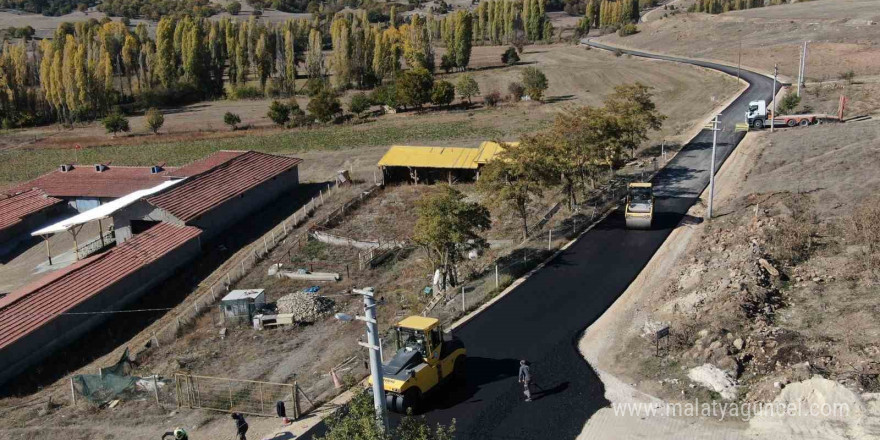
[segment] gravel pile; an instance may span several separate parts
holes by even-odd
[[[298,322],[311,323],[332,312],[335,303],[332,299],[303,292],[295,292],[284,296],[277,300],[276,305],[279,314],[293,314],[294,321]]]

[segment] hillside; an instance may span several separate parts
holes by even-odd
[[[780,74],[792,78],[797,78],[800,47],[804,41],[811,41],[807,63],[807,80],[812,81],[834,79],[851,69],[858,76],[880,75],[880,14],[876,2],[869,0],[817,0],[813,1],[712,15],[699,13],[682,13],[639,25],[640,33],[626,37],[610,34],[601,38],[605,42],[653,51],[692,57],[720,60],[734,65],[739,62],[740,52],[742,65],[772,73],[774,64],[779,64]]]

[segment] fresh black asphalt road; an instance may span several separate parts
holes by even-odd
[[[455,330],[467,347],[467,385],[434,397],[424,414],[430,423],[449,423],[455,418],[458,439],[573,439],[581,432],[587,420],[598,410],[609,405],[601,381],[577,350],[578,341],[587,326],[596,320],[628,287],[708,184],[713,132],[704,129],[674,157],[654,178],[656,200],[654,228],[646,231],[626,230],[621,212],[614,212],[518,287],[490,307]],[[742,121],[749,101],[771,98],[772,81],[764,76],[743,69],[741,76],[751,86],[722,113],[722,131],[718,133],[716,167],[720,166],[744,135],[733,130],[736,122]],[[533,378],[538,387],[535,401],[526,403],[517,380],[519,358],[531,361]],[[736,75],[736,68],[705,62],[625,51],[632,55],[693,64]],[[584,44],[605,49],[614,49],[585,39]],[[325,430],[322,423],[310,435]]]

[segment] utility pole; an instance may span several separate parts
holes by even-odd
[[[376,312],[377,304],[374,297],[374,288],[368,287],[363,289],[353,289],[353,293],[363,296],[365,316],[352,316],[342,313],[338,313],[334,316],[340,321],[349,322],[356,319],[365,322],[367,327],[367,343],[358,342],[358,344],[369,349],[369,359],[372,383],[374,406],[377,424],[383,432],[388,432],[389,426],[386,410],[386,401],[384,389],[383,370],[381,359],[381,351]]]
[[[710,219],[713,217],[713,211],[715,171],[716,150],[717,138],[717,133],[719,130],[719,115],[716,115],[712,123],[713,138],[710,171],[709,200],[708,205],[707,218]]]
[[[771,134],[774,130],[775,125],[774,121],[776,116],[776,89],[778,70],[778,64],[774,64],[774,73],[772,93],[772,111],[770,121],[770,128]]]
[[[806,40],[803,45],[802,55],[801,60],[801,76],[800,81],[798,85],[798,96],[800,97],[801,86],[805,84],[806,78],[806,66],[807,46],[808,42]]]
[[[737,69],[737,81],[738,83],[740,79],[741,67],[742,44],[742,37],[741,30],[738,32],[739,40],[738,62]]]

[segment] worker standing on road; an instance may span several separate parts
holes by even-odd
[[[241,440],[246,440],[246,433],[249,427],[243,415],[238,413],[234,413],[230,416],[235,420],[236,424],[238,439]]]
[[[532,401],[530,388],[531,380],[530,368],[526,360],[521,360],[520,363],[519,373],[518,377],[519,383],[523,384],[524,389],[525,401],[528,402]]]

